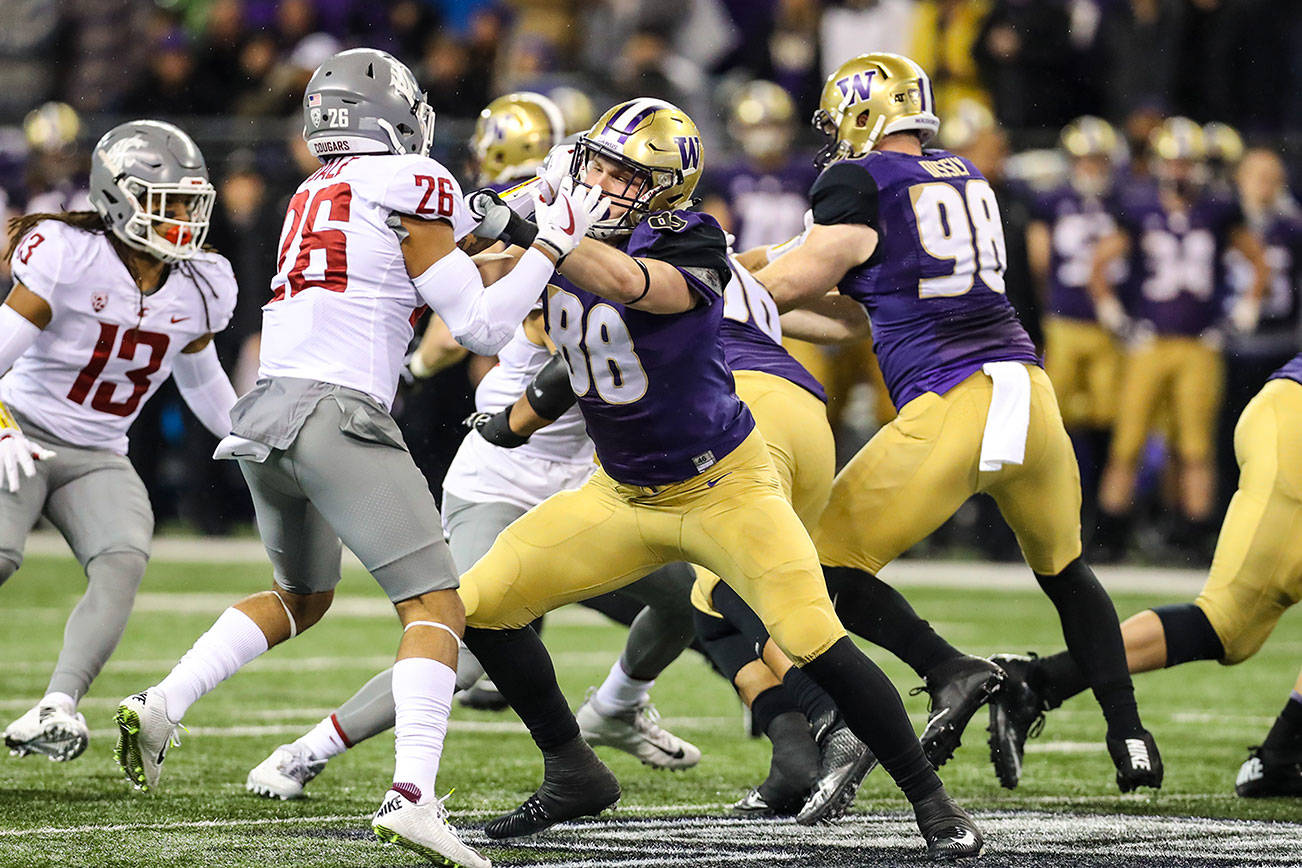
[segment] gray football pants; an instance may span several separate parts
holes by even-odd
[[[620,591],[643,603],[644,608],[631,627],[620,664],[630,675],[646,680],[655,679],[690,643],[694,634],[690,590],[694,580],[694,571],[685,563],[666,565]],[[452,556],[459,571],[465,571],[486,553],[502,530],[526,512],[522,507],[502,502],[470,502],[445,493],[444,500],[445,519]],[[333,713],[337,727],[354,744],[387,730],[394,725],[394,707],[391,689],[391,672],[387,670],[372,678]],[[462,672],[459,666],[457,688],[463,689],[473,684],[480,671],[476,664]]]
[[[42,514],[59,530],[86,573],[88,587],[66,622],[63,646],[46,692],[62,692],[80,700],[115,649],[123,633],[147,565],[154,520],[146,489],[127,458],[108,451],[74,446],[50,435],[29,420],[14,414],[27,437],[56,453],[55,457],[36,463],[36,476],[23,479],[17,493],[0,488],[0,585],[21,566],[26,536]]]

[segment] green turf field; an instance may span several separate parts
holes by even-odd
[[[398,624],[374,583],[360,571],[347,572],[333,612],[315,629],[258,660],[191,709],[182,746],[170,752],[159,793],[134,793],[112,762],[113,711],[119,698],[156,682],[225,605],[269,582],[265,563],[185,564],[152,563],[126,636],[82,706],[93,732],[89,751],[71,764],[0,758],[0,865],[222,865],[370,866],[418,864],[405,852],[376,845],[364,832],[392,771],[392,739],[383,735],[335,760],[310,787],[311,799],[288,803],[263,801],[244,792],[245,772],[279,744],[293,740],[393,658]],[[959,753],[941,772],[953,793],[969,808],[997,818],[1005,811],[1147,814],[1261,820],[1302,821],[1298,801],[1235,799],[1232,781],[1248,745],[1258,743],[1287,696],[1302,661],[1302,619],[1292,612],[1257,658],[1231,670],[1203,662],[1137,680],[1141,713],[1158,738],[1167,767],[1166,785],[1158,796],[1118,797],[1102,740],[1102,721],[1087,695],[1051,715],[1042,737],[1030,745],[1023,784],[1015,793],[999,789],[985,755],[984,711],[975,720]],[[619,818],[717,815],[767,772],[767,743],[743,738],[740,706],[729,688],[691,651],[662,677],[653,694],[668,727],[700,745],[705,757],[698,768],[680,774],[654,772],[621,754],[605,755],[625,786]],[[0,593],[0,718],[11,721],[40,697],[62,641],[63,623],[84,581],[71,559],[33,556]],[[457,789],[448,803],[458,825],[470,828],[493,812],[512,807],[535,787],[542,768],[531,742],[513,717],[455,709],[440,776],[440,790]],[[1026,592],[907,588],[914,606],[954,642],[975,653],[1058,650],[1057,618],[1028,575]],[[572,704],[602,678],[620,649],[624,632],[583,609],[554,615],[544,635]],[[880,769],[867,779],[856,804],[856,812],[900,811],[906,806]],[[524,849],[484,848],[501,864],[537,864],[576,858],[572,848],[550,849],[545,836]],[[1171,594],[1116,594],[1122,617],[1149,605],[1179,599]],[[903,691],[916,685],[916,677],[883,651],[872,654]],[[1017,851],[1011,832],[989,835],[992,853]],[[836,832],[781,825],[784,834],[814,836],[834,842]],[[925,716],[924,696],[905,697],[919,729]],[[660,823],[647,835],[677,835],[674,823]]]

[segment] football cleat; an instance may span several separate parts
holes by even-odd
[[[989,744],[991,761],[1002,786],[1009,789],[1017,788],[1021,776],[1026,739],[1038,736],[1042,730],[1047,707],[1043,699],[1030,686],[1027,680],[1029,670],[1036,658],[1034,654],[1027,656],[1007,654],[998,654],[990,659],[1005,671],[1007,677],[998,694],[990,702]]]
[[[797,815],[797,824],[812,825],[829,822],[842,816],[853,801],[859,787],[869,771],[878,764],[875,756],[850,730],[840,715],[836,714],[815,729],[816,740],[819,746],[820,760],[818,776],[808,797]]]
[[[731,805],[731,810],[740,815],[761,818],[795,816],[808,797],[809,789],[791,784],[775,765],[770,771],[768,778],[758,786],[751,789],[743,798]]]
[[[1164,773],[1164,767],[1153,736],[1145,730],[1138,737],[1117,738],[1107,737],[1106,742],[1109,753],[1117,770],[1116,777],[1117,784],[1122,793],[1128,793],[1142,786],[1160,789]]]
[[[294,743],[281,746],[249,772],[246,781],[246,790],[262,797],[286,800],[304,797],[305,785],[317,776],[325,767],[327,760],[315,758],[305,747]]]
[[[114,750],[115,759],[133,785],[139,790],[146,791],[156,788],[169,746],[179,746],[178,725],[171,722],[166,713],[165,699],[156,689],[128,696],[119,705],[115,717],[120,734]]]
[[[437,799],[423,805],[418,805],[396,790],[390,789],[372,819],[372,830],[378,839],[387,844],[396,844],[422,856],[434,864],[456,868],[491,868],[491,861],[461,841],[456,831],[448,822],[448,814],[442,800]]]
[[[929,856],[933,861],[951,861],[979,856],[983,844],[983,838],[973,820],[949,795],[943,788],[914,804],[915,815],[919,829],[927,845]]]
[[[930,695],[930,713],[920,741],[928,759],[937,770],[949,760],[961,742],[961,735],[973,715],[1000,689],[1006,674],[997,664],[968,654],[940,665],[928,673],[926,685],[911,692],[916,693],[924,690]]]
[[[1250,756],[1241,767],[1236,778],[1235,791],[1237,796],[1247,798],[1272,797],[1302,797],[1302,750],[1286,751],[1274,750],[1264,746],[1255,746],[1250,749]]]
[[[701,760],[701,752],[697,747],[659,726],[659,714],[651,704],[645,703],[635,708],[609,715],[601,713],[593,704],[595,688],[589,688],[586,699],[575,714],[582,738],[590,745],[612,747],[633,755],[644,764],[658,769],[681,770],[695,766]]]
[[[484,830],[489,839],[505,839],[527,837],[538,833],[558,823],[584,816],[596,815],[616,804],[621,794],[619,783],[612,772],[581,742],[577,742],[584,753],[577,758],[566,761],[567,768],[559,769],[558,754],[544,754],[545,765],[544,780],[539,789],[514,810],[487,823]]]
[[[13,756],[19,757],[36,754],[44,755],[51,761],[62,762],[74,759],[83,753],[89,743],[89,731],[83,714],[52,704],[38,704],[4,729],[4,743]]]
[[[483,677],[470,687],[458,694],[457,699],[458,703],[464,707],[485,711],[502,711],[509,708],[509,703],[489,678]]]

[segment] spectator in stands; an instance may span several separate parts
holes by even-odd
[[[121,108],[125,114],[141,116],[163,116],[170,117],[212,113],[221,107],[220,89],[214,90],[199,87],[195,77],[195,61],[192,42],[180,29],[172,29],[155,42],[146,71],[123,99]]]
[[[1004,126],[1016,129],[1057,129],[1077,114],[1081,99],[1075,90],[1073,72],[1079,61],[1070,39],[1070,15],[1067,0],[997,0],[983,25],[975,47],[976,57],[983,79],[993,98],[995,114]]]
[[[936,112],[941,118],[951,116],[959,101],[967,99],[990,108],[990,98],[982,83],[976,61],[976,48],[982,25],[989,13],[990,5],[986,0],[920,0],[916,7],[908,56],[930,72],[936,100]]]
[[[256,81],[242,62],[242,56],[251,38],[244,22],[244,5],[242,0],[215,0],[209,9],[201,40],[196,47],[194,80],[197,88],[207,93],[214,94],[218,112],[227,113],[233,111],[237,101]]]
[[[1105,113],[1111,119],[1124,119],[1137,109],[1148,106],[1171,106],[1179,66],[1185,0],[1132,0],[1105,13],[1101,36],[1106,66],[1099,72],[1107,78]]]
[[[914,16],[914,3],[910,0],[829,0],[824,5],[819,28],[823,76],[829,75],[846,60],[870,50],[904,54],[908,52],[911,29]]]

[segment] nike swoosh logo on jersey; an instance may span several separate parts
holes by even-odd
[[[182,317],[172,316],[170,320],[171,323],[175,324],[189,319],[191,317],[185,316]]]

